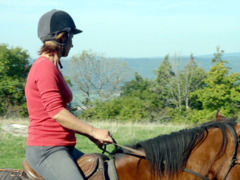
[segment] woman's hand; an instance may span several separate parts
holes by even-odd
[[[111,134],[108,130],[97,128],[95,128],[93,127],[89,138],[96,144],[99,146],[103,145],[104,144],[109,144],[113,143],[112,135]]]

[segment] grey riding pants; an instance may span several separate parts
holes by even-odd
[[[27,146],[26,149],[26,158],[31,167],[41,176],[46,180],[84,180],[83,176],[82,176],[81,172],[76,163],[76,161],[79,157],[83,155],[83,153],[71,146],[72,147],[58,146]]]

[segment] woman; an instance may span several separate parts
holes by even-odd
[[[82,32],[82,31],[76,28],[73,20],[70,15],[63,11],[57,10],[53,10],[46,13],[40,18],[38,26],[38,35],[43,43],[39,57],[32,66],[28,75],[25,91],[30,122],[28,130],[26,157],[32,168],[41,176],[47,180],[67,180],[79,180],[83,178],[75,162],[83,153],[74,148],[76,143],[75,132],[87,136],[98,145],[105,143],[113,143],[109,130],[95,128],[87,123],[78,119],[68,111],[67,104],[71,102],[72,98],[72,94],[65,81],[60,71],[58,66],[61,66],[60,58],[68,55],[69,51],[73,46],[72,43],[72,39],[75,34]]]

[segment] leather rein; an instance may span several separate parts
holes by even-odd
[[[117,144],[114,138],[112,136],[113,142],[114,143],[110,143],[114,145],[115,149],[116,152],[119,148],[120,148],[124,149],[128,151],[130,152],[126,152],[122,153],[125,154],[137,157],[144,159],[146,158],[146,154],[143,152],[139,150],[129,147],[123,145]],[[108,144],[104,144],[101,146],[98,147],[102,150],[102,154],[104,154],[106,152],[110,155],[112,155],[112,153],[108,151],[107,150],[106,148]]]

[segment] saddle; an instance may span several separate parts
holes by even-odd
[[[82,172],[82,173],[87,180],[116,180],[118,179],[114,162],[111,160],[106,156],[102,154],[95,153],[93,154],[86,154],[81,157],[77,160],[77,163]],[[22,164],[23,169],[24,173],[28,176],[29,179],[34,180],[44,180],[43,177],[39,176],[30,166],[26,159],[24,160]]]

